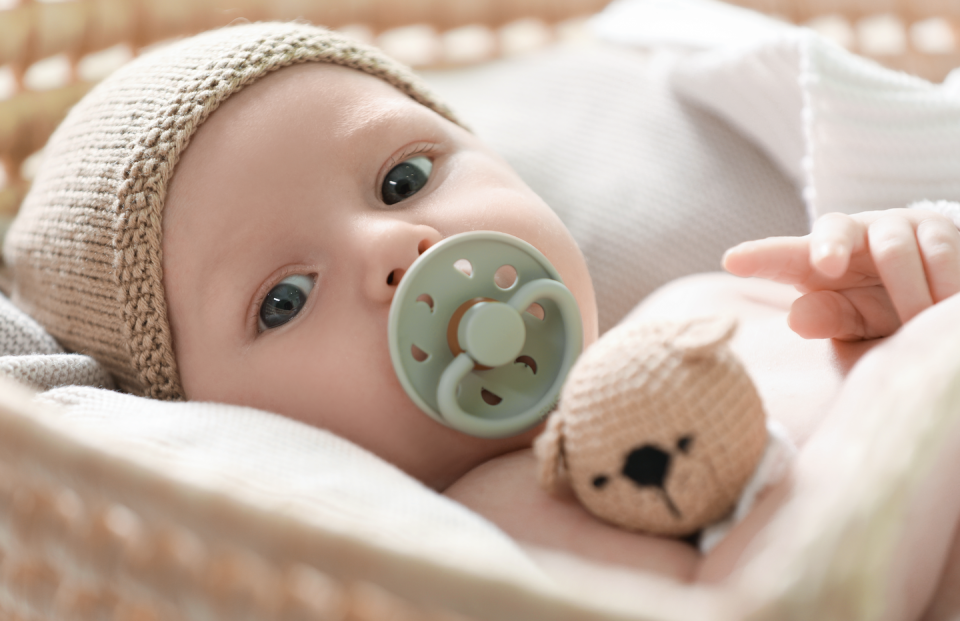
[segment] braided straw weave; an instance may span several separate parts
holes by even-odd
[[[106,79],[73,109],[48,144],[44,166],[6,238],[3,256],[17,275],[12,299],[51,333],[67,349],[93,356],[112,373],[123,390],[164,400],[182,397],[166,312],[161,269],[161,218],[166,189],[180,155],[198,126],[230,95],[272,71],[295,63],[320,62],[342,65],[374,75],[450,119],[455,120],[408,69],[379,52],[336,33],[304,24],[275,22],[234,26],[199,35],[137,59]]]
[[[416,24],[424,25],[435,40],[439,32],[480,25],[494,29],[525,18],[538,18],[550,24],[599,11],[610,0],[403,0],[284,0],[191,0],[187,2],[164,0],[67,0],[52,3],[14,0],[13,8],[0,8],[0,168],[0,236],[3,222],[13,216],[28,186],[22,176],[21,166],[26,158],[39,150],[69,109],[93,84],[83,80],[77,64],[84,58],[122,44],[135,52],[150,44],[219,27],[238,21],[285,21],[299,19],[331,28],[358,26],[358,30],[375,34]],[[31,91],[23,79],[29,68],[40,60],[62,56],[70,64],[67,84],[47,90]],[[13,96],[3,100],[3,70],[9,70],[15,82]],[[499,53],[495,42],[491,55]]]
[[[960,66],[960,3],[953,0],[726,0],[731,3],[774,15],[798,24],[808,24],[837,40],[852,51],[869,57],[889,67],[909,72],[933,81],[941,81],[951,70]]]
[[[194,0],[190,2],[171,2],[167,0],[69,0],[52,3],[16,0],[13,8],[0,9],[0,70],[9,69],[15,83],[14,95],[4,101],[0,74],[0,198],[0,232],[17,210],[29,183],[22,175],[22,163],[40,149],[67,111],[93,84],[81,79],[77,62],[86,56],[122,43],[135,51],[156,42],[228,24],[234,20],[287,20],[300,18],[333,28],[357,26],[373,34],[416,24],[428,27],[419,36],[439,41],[437,33],[472,27],[499,28],[525,18],[536,18],[552,24],[598,11],[610,0],[403,0],[321,0],[245,0],[236,3],[225,0]],[[949,0],[732,0],[728,1],[803,24],[837,19],[850,34],[844,44],[887,65],[939,81],[954,67],[960,66],[960,4]],[[35,62],[60,55],[70,63],[68,84],[39,92],[26,89],[23,75]],[[877,52],[861,42],[857,34],[860,25],[878,17],[893,18],[902,46]],[[931,49],[914,30],[932,21],[952,44]],[[480,60],[504,51],[495,44],[493,51],[479,56]]]
[[[174,484],[161,474],[130,464],[38,423],[39,408],[25,391],[4,378],[0,380],[0,619],[30,621],[80,621],[102,619],[121,621],[179,621],[188,619],[214,621],[380,621],[384,620],[465,621],[468,617],[390,593],[401,588],[404,559],[374,555],[370,547],[291,519],[277,516],[223,496]],[[439,567],[423,576],[428,583],[445,584]],[[374,575],[392,588],[369,582]]]

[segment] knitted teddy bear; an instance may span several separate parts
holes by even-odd
[[[579,358],[566,381],[558,410],[551,415],[546,430],[535,442],[542,486],[554,492],[567,483],[584,506],[595,515],[620,527],[660,535],[685,537],[730,515],[763,457],[769,436],[762,402],[749,376],[727,343],[737,326],[732,318],[714,317],[684,321],[628,322],[608,332]]]

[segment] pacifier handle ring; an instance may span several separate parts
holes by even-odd
[[[498,438],[514,435],[532,427],[552,409],[559,393],[559,389],[582,348],[582,328],[579,309],[571,292],[561,283],[551,279],[543,278],[528,283],[522,286],[507,303],[520,314],[537,300],[548,299],[556,303],[563,319],[565,335],[565,346],[560,371],[551,387],[538,402],[520,414],[502,419],[486,419],[471,415],[461,409],[457,400],[457,388],[463,380],[474,368],[474,360],[465,352],[458,354],[441,375],[437,388],[437,403],[441,415],[448,424],[471,435],[487,438]]]

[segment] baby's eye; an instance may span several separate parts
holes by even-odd
[[[432,161],[424,156],[416,156],[393,167],[387,174],[383,182],[381,190],[384,203],[388,205],[392,205],[408,198],[423,188],[427,182],[432,169]]]
[[[261,332],[280,326],[291,320],[304,306],[310,293],[314,286],[314,278],[304,275],[293,275],[284,279],[270,290],[261,304],[259,312],[259,328]]]

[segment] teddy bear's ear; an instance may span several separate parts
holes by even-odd
[[[549,417],[546,428],[536,439],[533,446],[535,455],[538,461],[538,477],[541,487],[551,494],[557,494],[567,482],[567,474],[564,459],[563,439],[564,435],[564,421],[561,412],[557,411]]]
[[[690,320],[684,328],[677,334],[672,343],[673,347],[683,352],[685,359],[692,359],[708,355],[718,347],[731,339],[737,326],[736,318],[729,316],[711,316]]]

